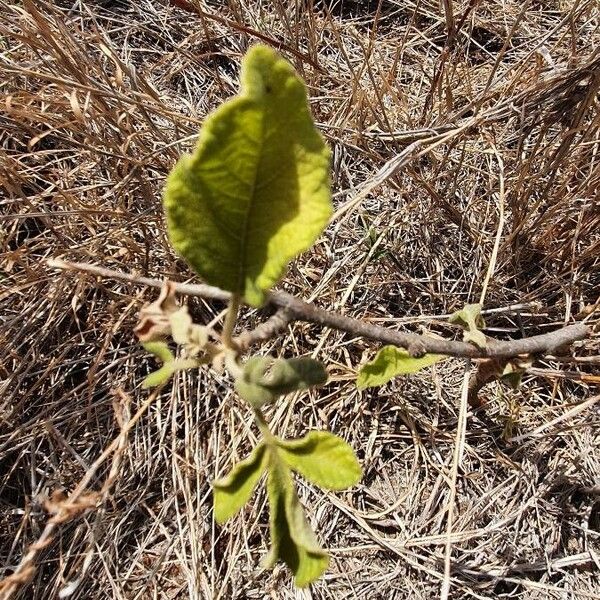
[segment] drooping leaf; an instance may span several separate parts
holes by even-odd
[[[146,342],[142,344],[143,348],[155,356],[163,362],[166,363],[174,360],[174,356],[169,348],[167,343],[163,341],[154,341],[150,342]]]
[[[313,122],[308,105],[305,86],[290,64],[270,48],[258,45],[250,49],[242,62],[240,94],[223,104],[205,120],[194,155],[182,157],[168,177],[164,197],[169,236],[174,247],[208,283],[242,296],[249,303],[257,307],[264,302],[265,292],[281,278],[289,261],[311,246],[327,224],[332,210],[328,171],[330,154]]]
[[[506,383],[516,391],[521,385],[523,376],[529,368],[531,368],[533,364],[533,359],[529,356],[518,356],[506,361],[500,377],[501,381]]]
[[[177,371],[180,371],[195,368],[199,366],[197,361],[192,359],[176,359],[167,362],[159,369],[146,377],[142,383],[142,387],[145,389],[157,386],[167,382]]]
[[[236,465],[226,477],[213,482],[214,517],[217,522],[222,523],[235,514],[249,499],[256,485],[264,472],[267,465],[267,450],[265,444],[261,442],[248,457]]]
[[[280,456],[291,468],[313,483],[327,489],[334,490],[341,490],[356,484],[362,476],[361,467],[350,445],[339,437],[324,431],[311,431],[301,439],[293,440],[280,440],[278,444],[280,448]]]
[[[460,324],[464,329],[463,336],[464,342],[470,342],[481,348],[487,347],[487,341],[485,335],[479,330],[485,327],[485,322],[481,314],[482,304],[467,304],[464,308],[452,314],[448,322]]]
[[[269,450],[268,481],[267,485],[270,511],[271,549],[263,564],[270,569],[279,559],[283,560],[294,574],[295,584],[299,587],[305,587],[322,575],[328,567],[328,555],[319,545],[314,534],[307,521],[297,495],[292,477],[288,467],[282,460],[276,447],[272,447]]]
[[[166,343],[162,341],[154,341],[152,342],[146,342],[142,344],[145,349],[154,355],[164,363],[161,368],[147,376],[141,384],[144,389],[157,386],[167,382],[176,371],[190,369],[199,366],[198,361],[191,359],[176,359]]]
[[[419,358],[411,357],[407,350],[393,346],[386,346],[381,348],[373,360],[361,367],[358,373],[357,382],[358,389],[380,386],[391,380],[394,376],[414,373],[447,358],[445,355],[433,354],[426,354]]]
[[[240,396],[252,405],[258,407],[274,401],[280,396],[325,383],[327,379],[327,373],[322,363],[313,359],[306,357],[291,359],[275,359],[271,357],[253,356],[245,363],[241,376],[236,379],[235,387]]]

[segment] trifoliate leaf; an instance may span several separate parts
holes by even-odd
[[[485,335],[479,330],[485,327],[485,322],[481,314],[481,304],[467,304],[464,308],[452,314],[449,318],[449,322],[459,324],[464,328],[463,339],[466,342],[470,342],[481,348],[487,347],[487,341]]]
[[[258,407],[274,401],[277,397],[325,383],[327,379],[327,373],[322,363],[313,359],[306,357],[284,360],[270,357],[252,356],[245,364],[241,376],[236,379],[235,387],[240,396],[252,405]]]
[[[294,574],[295,584],[299,587],[305,587],[322,575],[328,566],[328,555],[319,545],[313,532],[305,517],[303,508],[299,501],[289,468],[282,460],[276,447],[269,449],[268,481],[267,485],[270,510],[271,549],[264,563],[267,568],[272,567],[279,559],[283,560]]]
[[[327,489],[334,490],[341,490],[358,483],[362,475],[360,465],[350,445],[337,436],[325,431],[311,431],[301,439],[293,440],[278,440],[281,458],[294,470],[313,483]]]
[[[447,358],[446,356],[437,354],[426,354],[419,358],[411,357],[407,350],[393,346],[385,346],[380,350],[372,361],[362,366],[358,372],[357,383],[358,389],[364,389],[370,387],[380,386],[388,382],[395,376],[414,373]]]
[[[310,247],[326,226],[332,211],[328,171],[330,154],[313,122],[308,105],[305,86],[290,64],[270,48],[258,45],[250,49],[242,62],[241,87],[239,95],[223,104],[205,120],[194,155],[182,157],[168,177],[164,197],[169,237],[174,247],[208,283],[241,296],[251,305],[258,306],[264,302],[266,291],[281,278],[289,261]]]
[[[265,445],[261,442],[248,457],[236,465],[226,477],[213,482],[214,517],[217,522],[222,523],[235,514],[250,498],[255,487],[262,475],[267,465],[267,453]]]

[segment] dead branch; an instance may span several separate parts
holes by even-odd
[[[278,319],[278,327],[268,327],[271,337],[281,330],[280,326],[284,326],[293,321],[300,321],[314,323],[378,342],[405,348],[415,357],[426,353],[442,354],[455,357],[478,358],[508,358],[520,355],[541,355],[554,352],[590,335],[590,328],[582,323],[572,324],[548,333],[517,340],[503,341],[488,339],[487,347],[483,349],[467,342],[446,340],[423,335],[401,332],[369,323],[319,308],[284,292],[271,292],[268,296],[267,304],[284,310],[285,319]],[[98,276],[161,289],[164,282],[160,280],[142,277],[90,264],[69,262],[58,259],[50,259],[47,264],[53,268],[83,272]],[[181,294],[225,301],[230,298],[230,294],[218,288],[204,284],[173,283],[174,289]],[[261,330],[259,335],[250,338],[245,344],[247,346],[256,341],[265,341],[265,331]]]

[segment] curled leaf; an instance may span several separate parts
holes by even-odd
[[[275,359],[270,357],[252,356],[245,364],[241,376],[236,379],[235,387],[240,396],[252,405],[258,407],[274,401],[280,396],[325,383],[327,379],[327,373],[322,363],[313,359],[306,357],[291,359]]]
[[[187,306],[182,306],[176,311],[169,315],[172,336],[174,341],[178,344],[184,347],[186,356],[196,358],[203,363],[208,363],[214,360],[217,355],[222,351],[222,348],[209,342],[208,328],[194,323],[188,312]]]
[[[171,327],[169,315],[177,309],[174,284],[170,281],[166,281],[161,289],[158,299],[151,303],[144,305],[140,311],[139,321],[137,325],[134,329],[134,332],[142,343],[162,340],[171,333]]]
[[[147,376],[142,383],[142,388],[148,388],[157,386],[165,383],[172,377],[175,372],[192,368],[199,366],[198,361],[191,359],[176,359],[166,343],[161,341],[143,343],[143,347],[164,363],[161,368]]]
[[[356,484],[362,476],[361,467],[350,445],[338,436],[325,431],[311,431],[301,439],[293,440],[278,440],[280,455],[287,465],[313,483],[327,489],[334,490],[341,490]]]
[[[418,358],[412,357],[407,350],[393,346],[384,346],[377,354],[374,359],[360,368],[357,379],[357,385],[358,389],[380,386],[386,383],[396,376],[401,375],[414,373],[447,358],[446,356],[437,354],[426,354]]]
[[[145,342],[141,345],[145,348],[144,349],[158,358],[161,362],[166,363],[174,360],[174,356],[169,347],[167,343],[163,341],[153,341],[151,342]]]
[[[149,388],[164,384],[178,371],[190,369],[198,367],[198,362],[191,359],[175,359],[175,360],[167,362],[159,369],[146,377],[142,383],[142,388]]]
[[[521,385],[523,376],[526,372],[533,364],[533,360],[530,356],[526,355],[524,356],[518,356],[507,361],[503,369],[500,377],[501,381],[505,382],[515,390],[517,390]]]
[[[299,587],[305,587],[322,575],[327,568],[329,560],[327,554],[320,546],[305,516],[303,508],[298,498],[290,471],[286,464],[282,461],[276,448],[271,448],[268,469],[268,481],[267,485],[270,513],[271,549],[264,562],[266,567],[270,568],[279,560],[283,560],[294,574],[295,584]]]
[[[464,308],[452,314],[449,318],[449,322],[459,324],[464,328],[463,339],[466,342],[470,342],[481,348],[486,348],[487,342],[485,335],[479,330],[485,327],[485,322],[481,314],[482,304],[467,304]]]
[[[249,499],[267,465],[267,454],[265,445],[261,442],[248,457],[236,465],[226,477],[213,482],[214,515],[217,522],[222,523],[238,512]]]

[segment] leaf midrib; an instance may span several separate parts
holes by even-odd
[[[257,186],[258,175],[263,159],[263,155],[265,132],[265,116],[266,108],[264,100],[260,107],[260,129],[258,153],[258,158],[255,169],[254,176],[250,188],[250,199],[244,217],[240,241],[240,263],[241,267],[238,276],[238,281],[237,286],[238,294],[243,294],[245,290],[245,284],[244,280],[247,273],[248,263],[248,252],[246,251],[248,234],[248,230],[251,214],[253,212],[255,203],[254,198]]]

